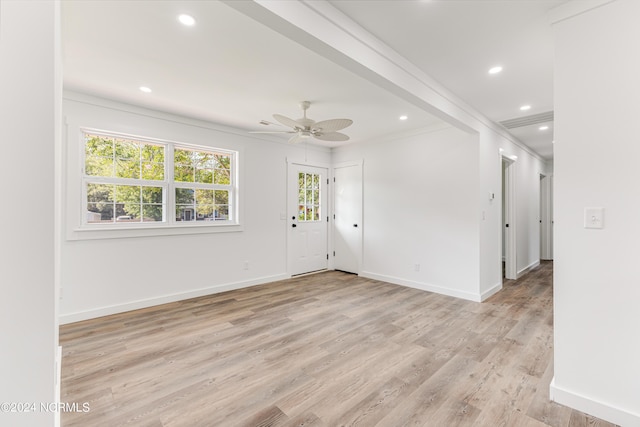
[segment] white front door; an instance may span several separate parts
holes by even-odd
[[[362,246],[362,163],[335,167],[334,172],[335,183],[334,188],[334,211],[335,215],[334,226],[334,246],[335,250],[334,269],[358,274],[360,270]]]
[[[327,188],[328,170],[323,168],[291,163],[289,163],[288,194],[289,206],[288,210],[290,271],[292,275],[296,275],[326,269],[328,265],[328,248],[327,235],[328,225]]]

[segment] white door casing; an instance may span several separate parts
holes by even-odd
[[[334,168],[334,269],[359,274],[362,262],[362,238],[363,228],[362,213],[363,209],[362,204],[362,162],[339,165]]]
[[[514,157],[502,156],[502,170],[504,174],[504,187],[503,192],[504,214],[502,231],[503,235],[503,242],[504,246],[503,251],[505,258],[505,278],[512,280],[517,279],[516,222],[516,181],[516,162]]]
[[[327,188],[328,172],[327,168],[290,162],[288,166],[288,234],[289,270],[291,275],[297,275],[325,269],[328,267],[328,220]]]

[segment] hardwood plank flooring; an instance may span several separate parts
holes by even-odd
[[[550,426],[554,427],[607,426],[611,424],[548,401],[548,387],[553,374],[552,262],[547,262],[517,281],[507,281],[503,290],[482,304],[330,271],[61,326],[60,335],[63,354],[62,402],[90,403],[90,412],[62,413],[62,426],[111,426],[175,427],[188,426]]]

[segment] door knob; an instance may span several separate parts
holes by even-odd
[[[358,227],[358,224],[353,224],[353,227]]]
[[[293,228],[297,227],[297,224],[292,224],[292,226]]]

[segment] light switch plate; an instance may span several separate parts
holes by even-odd
[[[589,207],[584,209],[584,228],[596,229],[600,229],[604,228],[604,208],[600,207]]]

